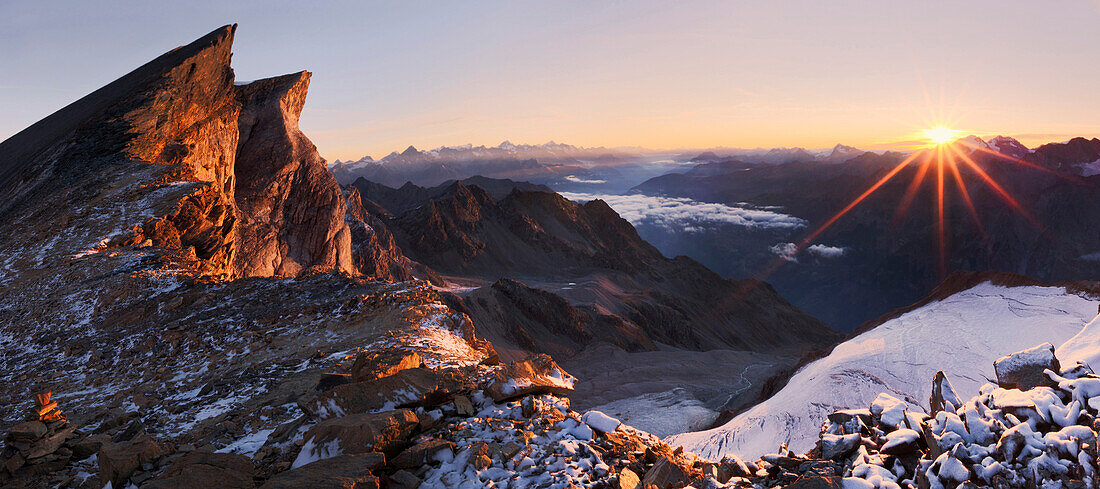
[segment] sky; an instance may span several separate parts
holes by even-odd
[[[1028,1],[674,1],[435,2],[49,1],[0,0],[0,140],[166,51],[228,23],[238,23],[233,62],[238,81],[308,70],[314,73],[301,126],[328,160],[378,156],[413,145],[424,150],[443,145],[562,142],[584,146],[668,148],[785,147],[827,148],[839,142],[872,150],[902,147],[924,128],[941,124],[979,135],[1011,134],[1030,146],[1077,136],[1100,137],[1100,0]]]

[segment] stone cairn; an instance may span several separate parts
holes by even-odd
[[[1,476],[4,471],[9,476],[18,476],[48,473],[64,467],[72,456],[71,448],[63,446],[67,440],[73,436],[74,428],[70,426],[49,391],[35,396],[36,405],[30,409],[26,421],[16,425],[10,429],[5,439],[5,447],[0,458],[2,465]]]

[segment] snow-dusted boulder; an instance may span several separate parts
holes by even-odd
[[[1051,381],[1043,372],[1047,370],[1057,372],[1061,370],[1058,360],[1055,356],[1055,350],[1053,344],[1046,343],[1002,357],[994,362],[994,368],[997,378],[997,382],[1001,387],[1028,390],[1035,387],[1052,385]]]
[[[564,394],[572,391],[577,380],[563,369],[547,355],[543,354],[530,355],[526,360],[513,362],[496,371],[486,390],[489,395],[497,402],[522,397],[527,395],[547,393],[554,394]]]
[[[585,413],[581,419],[587,425],[596,430],[606,433],[615,432],[622,423],[620,420],[607,415],[600,411],[592,410]]]

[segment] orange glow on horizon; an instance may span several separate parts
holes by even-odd
[[[917,169],[903,196],[892,220],[896,224],[903,218],[930,170],[935,166],[935,237],[938,269],[942,279],[948,271],[949,240],[950,236],[946,187],[949,178],[956,186],[968,212],[983,239],[986,239],[985,230],[962,173],[959,169],[960,163],[973,172],[983,184],[990,188],[1007,206],[1042,233],[1046,233],[1044,227],[999,183],[972,157],[972,153],[985,153],[996,157],[1001,161],[1046,171],[1050,170],[987,148],[975,147],[958,139],[942,141],[948,132],[961,133],[941,126],[925,131],[925,136],[932,144],[912,153],[826,221],[800,241],[791,255],[796,254],[810,245],[828,229],[908,166],[920,158]],[[758,277],[764,279],[788,261],[780,257]],[[1082,183],[1079,179],[1062,176],[1071,181]]]

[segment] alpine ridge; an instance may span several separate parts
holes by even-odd
[[[679,361],[695,351],[720,346],[711,357],[743,365],[750,357],[783,360],[835,340],[838,335],[790,305],[764,283],[727,281],[687,258],[666,259],[602,201],[579,206],[538,185],[473,177],[435,189],[340,186],[298,124],[312,75],[304,71],[237,85],[230,63],[235,26],[228,25],[157,58],[0,143],[0,227],[0,378],[9,388],[0,426],[7,434],[0,455],[0,484],[28,487],[320,487],[335,480],[366,487],[447,487],[494,482],[597,487],[638,474],[660,486],[702,478],[706,462],[599,411],[575,412],[569,400],[578,381],[544,352],[574,358],[608,344],[630,355],[652,353]],[[588,274],[596,300],[547,292],[544,279],[565,280],[563,273]],[[497,273],[540,282],[541,289],[514,279],[494,276],[492,286],[464,294],[434,267],[480,281]],[[479,333],[501,342],[502,355]],[[742,351],[758,341],[765,352]]]

